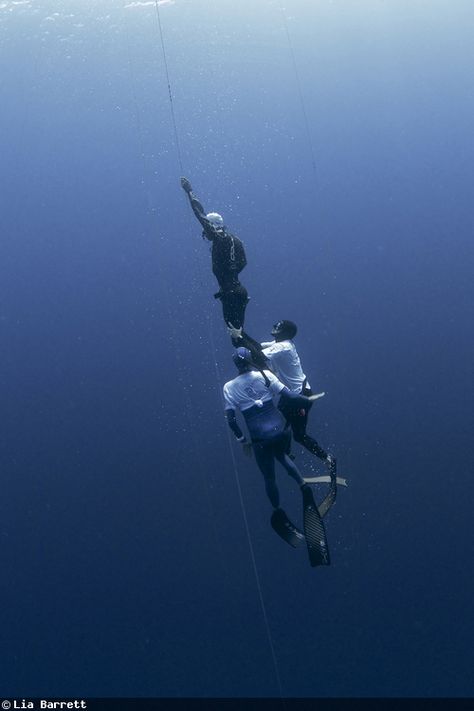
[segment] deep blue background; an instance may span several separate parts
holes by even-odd
[[[182,193],[155,5],[143,2],[6,1],[0,3],[1,312],[1,637],[0,689],[3,696],[224,696],[279,695],[278,672],[285,696],[473,695],[473,681],[471,376],[472,356],[472,245],[474,5],[468,0],[362,0],[358,2],[289,0],[283,13],[279,0],[177,0],[160,8],[184,170],[207,208],[222,212],[230,229],[244,239],[249,263],[241,278],[251,294],[246,327],[256,337],[267,338],[273,321],[287,317],[299,323],[297,345],[313,387],[328,394],[313,410],[310,430],[338,455],[340,470],[349,480],[326,524],[334,564],[328,569],[310,569],[305,553],[287,548],[269,528],[269,509],[259,472],[229,440],[222,415],[221,386],[233,373],[231,350],[214,291],[208,251]],[[279,479],[287,511],[299,521],[300,495],[282,472]],[[268,626],[266,631],[235,474],[239,476]],[[309,473],[312,460],[298,450],[298,462]]]

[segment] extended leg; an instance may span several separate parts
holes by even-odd
[[[222,302],[223,312],[224,319],[227,325],[231,324],[236,328],[241,328],[244,324],[246,307],[249,300],[247,290],[241,285],[233,290],[228,292],[222,292],[220,297]]]
[[[326,460],[327,456],[327,452],[321,447],[316,440],[306,433],[306,429],[310,405],[305,409],[291,407],[283,405],[279,407],[287,422],[291,427],[294,441],[300,444],[313,454],[322,460]],[[288,442],[287,454],[290,454],[290,442]]]
[[[318,443],[314,438],[309,435],[305,433],[302,439],[297,439],[295,436],[295,441],[299,442],[304,447],[313,454],[323,461],[327,459],[327,453]]]
[[[314,438],[307,434],[306,430],[308,418],[308,410],[292,412],[289,419],[292,428],[294,440],[299,443],[309,451],[320,459],[325,461],[327,458],[327,453],[318,443]]]
[[[287,442],[286,437],[284,442],[283,440],[281,444],[277,449],[276,447],[275,456],[279,462],[284,467],[287,472],[301,487],[304,483],[304,479],[301,474],[299,470],[295,464],[290,458],[286,452],[289,445]]]
[[[266,493],[272,505],[275,509],[279,507],[279,493],[275,478],[275,464],[271,446],[263,443],[254,443],[254,452],[256,461],[259,468],[264,477]]]
[[[304,539],[303,533],[292,523],[283,509],[279,507],[279,495],[275,480],[275,468],[274,463],[276,458],[282,463],[290,474],[299,482],[299,479],[303,483],[301,476],[296,468],[290,459],[287,464],[284,460],[286,456],[284,452],[286,442],[286,438],[281,438],[280,441],[254,446],[255,456],[260,469],[264,475],[266,490],[274,509],[271,519],[271,524],[276,533],[284,540],[293,547],[297,547]]]

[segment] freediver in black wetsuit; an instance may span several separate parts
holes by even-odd
[[[203,228],[203,236],[212,243],[212,270],[218,282],[220,289],[214,296],[220,299],[222,303],[224,320],[228,326],[232,323],[235,328],[241,328],[244,324],[246,306],[249,300],[247,291],[239,280],[239,273],[243,270],[247,263],[244,247],[242,241],[227,231],[222,216],[217,213],[205,213],[203,206],[194,194],[189,180],[183,177],[181,181],[181,186],[188,196],[193,212]]]

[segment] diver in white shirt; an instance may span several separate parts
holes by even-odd
[[[268,367],[288,389],[293,393],[308,397],[313,394],[307,378],[304,372],[293,340],[297,332],[297,326],[292,321],[282,320],[274,324],[271,333],[275,340],[269,342],[258,343],[239,328],[229,327],[229,331],[234,345],[244,346],[251,351],[253,362],[260,367]],[[320,459],[327,463],[331,472],[335,474],[336,470],[336,460],[334,456],[323,449],[319,444],[316,439],[306,432],[309,412],[312,406],[311,402],[302,408],[287,400],[280,403],[279,408],[285,417],[292,430],[294,440]]]

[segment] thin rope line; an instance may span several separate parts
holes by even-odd
[[[185,372],[176,334],[176,320],[172,314],[170,292],[160,259],[158,259],[158,266],[159,280],[164,296],[164,306],[171,324],[171,334],[178,374],[181,378],[183,386],[183,395],[185,418],[190,434],[190,444],[194,451],[195,459],[199,465],[208,509],[208,517],[211,522],[215,546],[218,551],[221,570],[225,571],[223,548],[216,528],[214,510],[208,479],[204,473],[205,469],[205,462],[202,456],[192,418],[192,403],[189,391],[185,383]],[[125,34],[127,50],[127,55],[131,84],[131,92],[134,105],[139,147],[141,153],[143,176],[141,182],[148,204],[149,212],[152,217],[152,224],[156,222],[150,194],[147,188],[145,148],[142,124],[135,83],[135,71],[134,73],[127,26],[125,26]],[[159,228],[158,223],[155,228]]]
[[[315,182],[317,185],[318,179],[314,148],[310,130],[310,126],[303,93],[295,54],[283,5],[281,0],[279,0],[279,6],[281,13],[290,53],[292,60],[293,67],[295,75],[297,89],[302,110],[306,133],[311,155],[311,159]]]
[[[300,77],[296,57],[283,3],[283,0],[276,0],[281,14],[283,24],[287,39],[289,51],[291,57],[297,90],[299,98],[303,120],[311,161],[313,175],[315,199],[317,199],[320,188],[320,183],[316,161],[315,152],[310,128],[310,124]],[[321,236],[321,251],[328,260],[331,248],[331,242],[329,237],[325,236]]]
[[[143,175],[142,174],[141,184],[145,190],[148,208],[151,214],[153,207],[150,194],[146,187],[146,178],[148,170],[145,149],[145,144],[143,138],[143,134],[141,118],[136,90],[136,82],[132,59],[128,29],[128,25],[125,25],[125,37],[126,43],[128,64],[131,82],[132,97],[134,105],[136,122],[138,134],[138,138]]]
[[[173,126],[175,143],[181,175],[183,175],[184,171],[177,126],[172,93],[170,78],[166,53],[159,6],[159,1],[155,0],[155,5],[159,29],[160,38],[167,83],[170,106],[170,110]]]
[[[280,696],[284,706],[285,706],[280,672],[274,644],[263,595],[262,587],[259,574],[245,506],[239,475],[230,433],[229,429],[226,427],[226,433],[234,474],[246,535],[254,574],[265,627],[272,658],[274,669]],[[217,382],[222,382],[221,376],[216,356],[216,349],[213,332],[211,319],[209,317],[209,338],[211,345]],[[220,397],[223,404],[223,396],[221,390]]]
[[[282,684],[274,645],[271,632],[256,561],[247,517],[236,463],[229,432],[227,430],[227,439],[237,487],[242,514],[244,522],[255,579],[266,632],[272,658],[273,665],[280,696],[285,707]],[[162,29],[158,0],[155,0],[155,4],[158,21],[163,58],[168,86],[169,101],[179,165],[182,174],[184,173],[173,101],[167,58]],[[218,385],[221,381],[216,356],[216,348],[213,335],[211,321],[209,317],[208,321],[210,334],[210,340]]]

